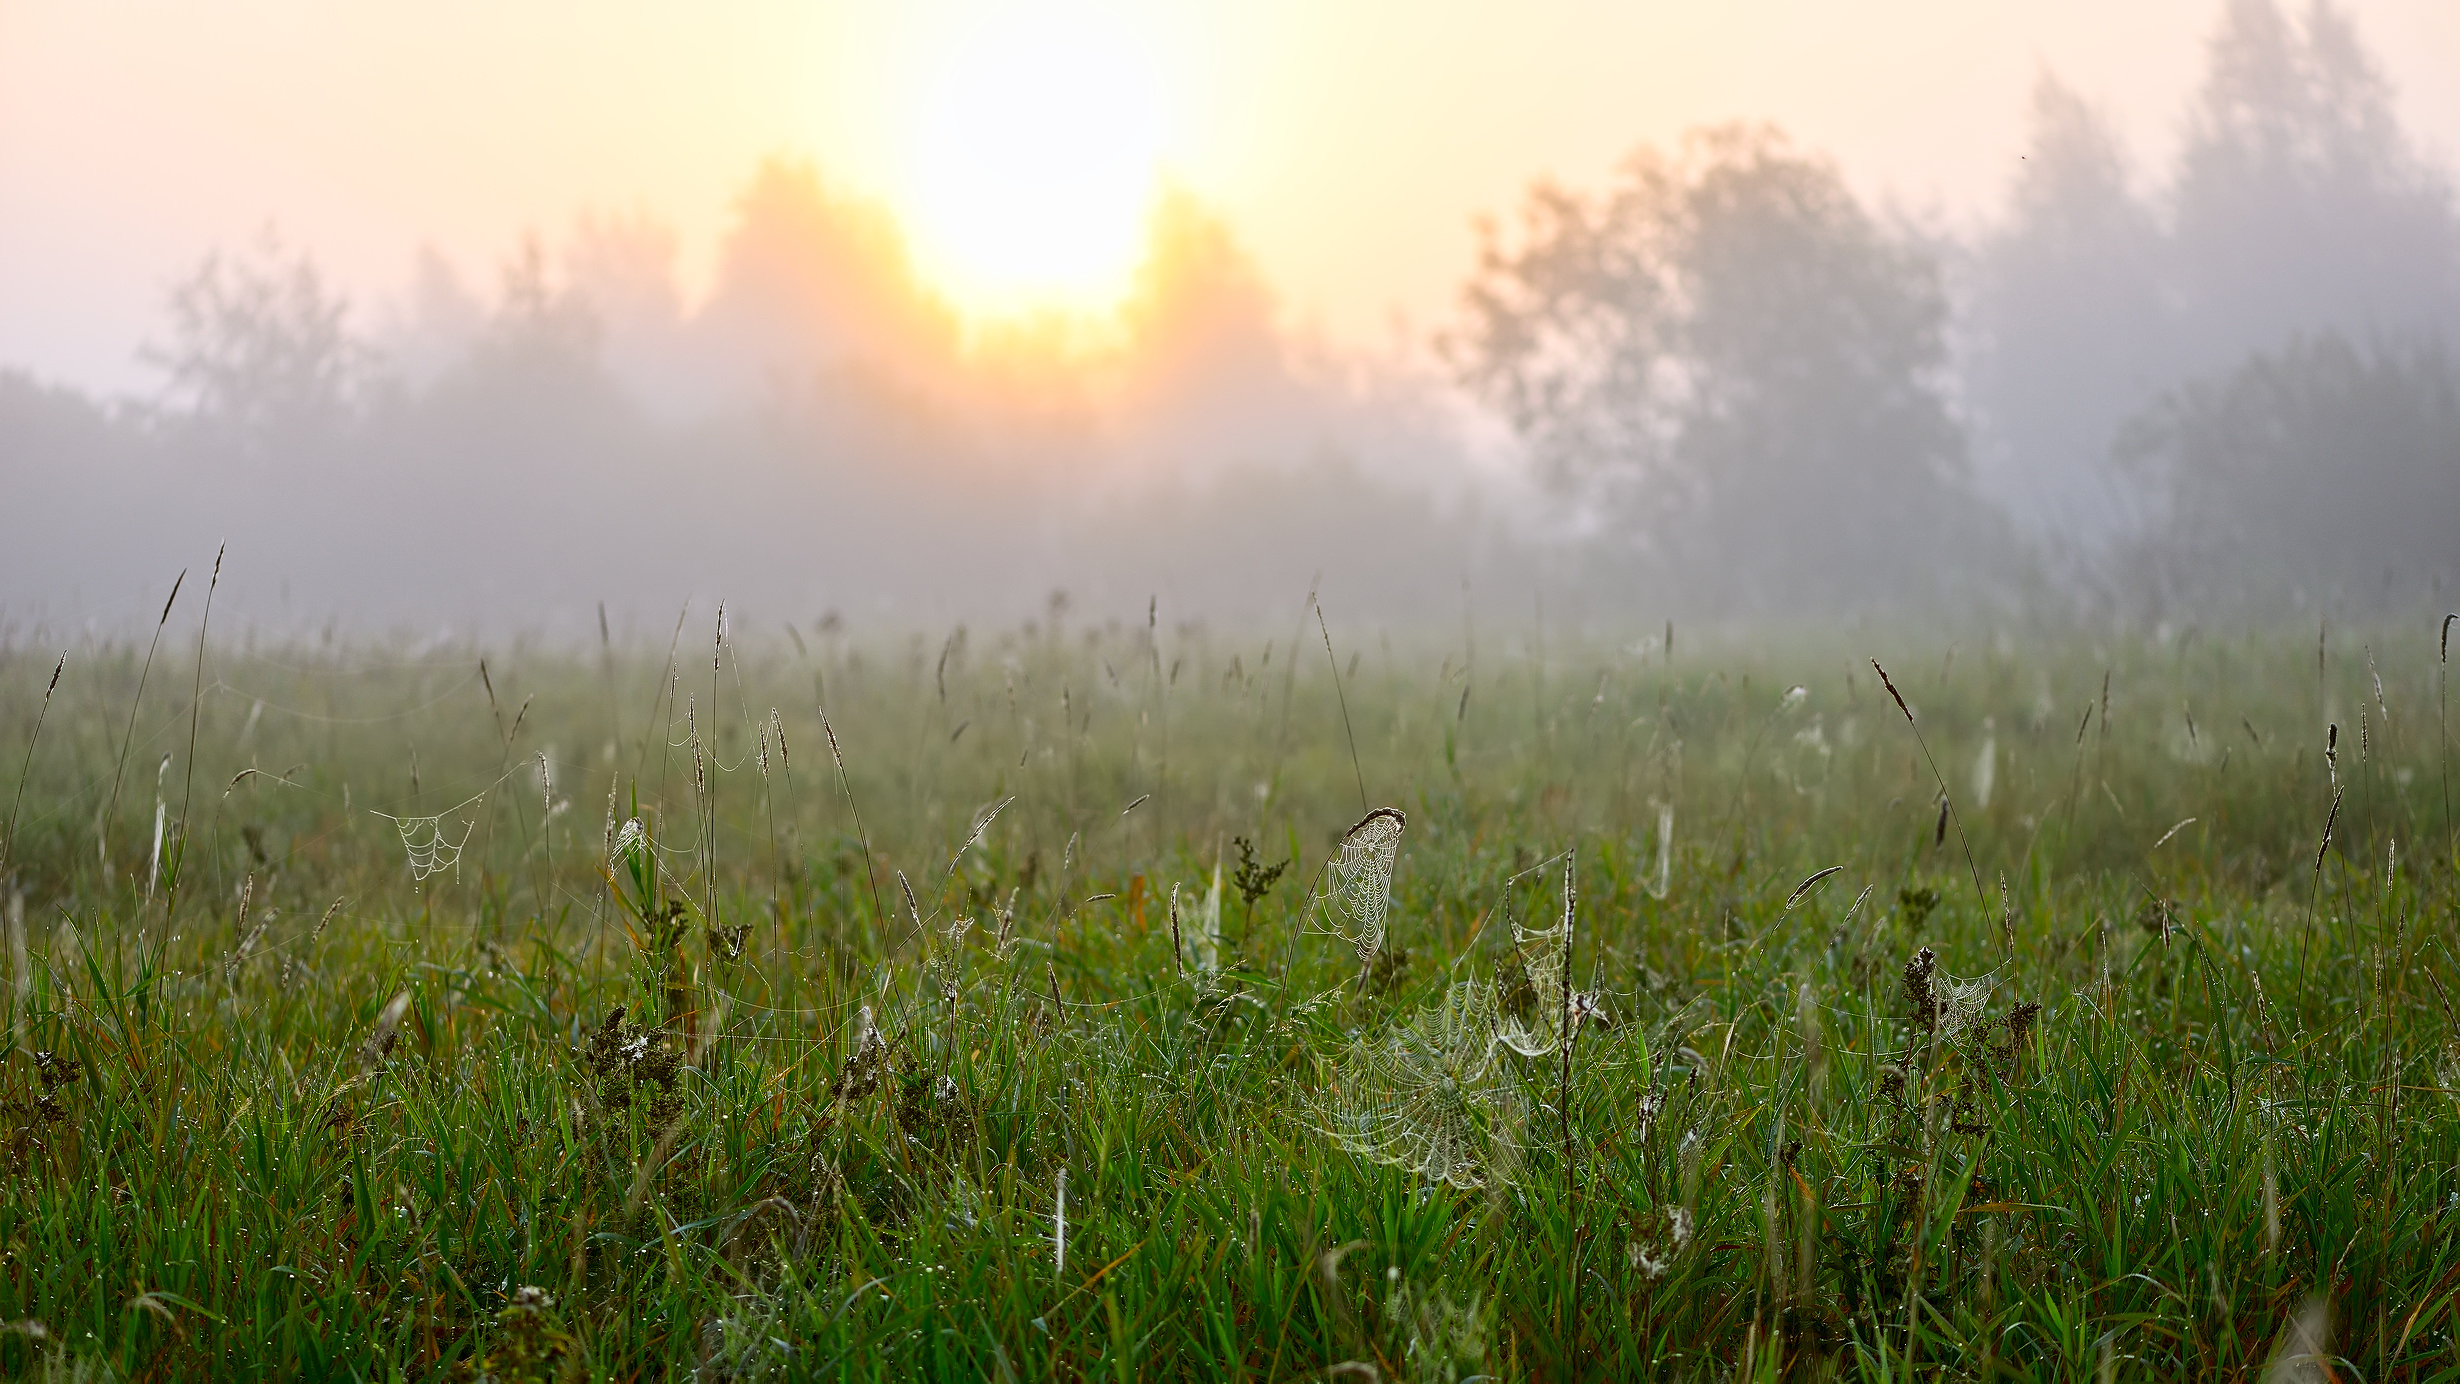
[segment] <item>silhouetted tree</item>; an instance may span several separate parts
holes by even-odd
[[[1465,381],[1502,409],[1545,467],[1662,572],[1686,576],[1714,597],[1743,607],[1837,608],[1934,592],[1987,566],[1998,522],[1966,489],[1964,438],[1942,395],[1947,307],[1939,256],[1918,238],[1884,225],[1858,203],[1829,162],[1797,152],[1773,131],[1735,127],[1695,134],[1674,161],[1644,150],[1627,161],[1620,184],[1595,199],[1545,184],[1530,192],[1517,244],[1486,228],[1477,272],[1468,289],[1469,333],[1450,345]]]
[[[2151,206],[2133,191],[2124,149],[2103,115],[2047,74],[2034,88],[2029,145],[2013,186],[2008,216],[1977,245],[1965,379],[1981,423],[1978,451],[1986,486],[2028,530],[2091,546],[2117,535],[2133,508],[2110,464],[2110,443],[2124,420],[2150,403],[2173,379],[2169,316],[2162,296],[2164,237]]]
[[[616,217],[592,213],[579,217],[560,255],[570,295],[587,306],[599,329],[599,347],[607,366],[641,404],[667,417],[688,417],[704,400],[692,386],[694,354],[684,330],[685,306],[676,271],[680,242],[673,229],[644,213]]]
[[[1157,201],[1149,221],[1146,255],[1119,317],[1125,330],[1119,428],[1123,443],[1148,464],[1162,460],[1186,475],[1206,475],[1244,463],[1286,467],[1313,460],[1328,431],[1330,396],[1296,377],[1287,341],[1277,327],[1273,291],[1225,221],[1184,189],[1170,188]]]
[[[2175,275],[2184,312],[2182,376],[2229,367],[2253,350],[2276,348],[2294,332],[2337,328],[2345,333],[2447,331],[2460,326],[2460,222],[2454,221],[2449,183],[2415,154],[2397,123],[2389,90],[2365,53],[2350,20],[2333,5],[2317,0],[2294,26],[2271,0],[2230,0],[2209,47],[2208,71],[2175,177]]]
[[[387,483],[408,482],[397,513],[424,512],[440,531],[474,535],[477,525],[501,525],[508,540],[581,477],[593,485],[621,484],[641,474],[661,440],[604,360],[600,313],[565,276],[554,274],[545,247],[527,236],[502,266],[499,301],[462,357],[425,389],[384,417],[384,434],[368,450]],[[494,503],[483,508],[468,501],[480,493]]]
[[[414,254],[404,299],[383,327],[374,344],[380,360],[380,392],[415,392],[427,387],[463,358],[487,327],[488,307],[454,264],[432,245],[422,245]]]
[[[2118,452],[2162,500],[2161,518],[2133,552],[2140,593],[2158,599],[2276,609],[2295,598],[2376,605],[2424,596],[2433,584],[2460,576],[2460,380],[2441,344],[2358,347],[2336,333],[2296,339],[2281,351],[2256,354],[2228,374],[2188,383],[2128,425]]]
[[[575,285],[555,281],[543,244],[534,236],[527,236],[503,267],[501,300],[489,329],[478,342],[481,354],[491,354],[536,371],[583,373],[597,369],[604,332],[600,308]]]
[[[349,306],[306,254],[290,255],[270,230],[245,254],[210,253],[168,296],[169,340],[143,349],[142,357],[165,373],[166,414],[211,442],[259,457],[328,441],[350,420],[367,355],[347,325]]]
[[[708,362],[729,377],[785,381],[797,388],[851,368],[858,378],[906,379],[936,372],[956,346],[954,317],[919,283],[900,228],[885,206],[830,190],[809,165],[773,160],[763,165],[737,199],[735,223],[721,245],[715,286],[696,323]]]
[[[2117,138],[2088,106],[2048,77],[2035,90],[2032,139],[2002,224],[1978,244],[1964,366],[1990,489],[2034,528],[2078,536],[2087,550],[2169,532],[2179,496],[2152,486],[2144,466],[2112,467],[2112,447],[2126,421],[2183,381],[2282,368],[2284,344],[2298,333],[2427,340],[2460,328],[2460,229],[2446,179],[2417,155],[2397,124],[2389,92],[2340,9],[2317,0],[2294,22],[2271,0],[2228,0],[2208,45],[2207,71],[2163,199],[2137,197]]]

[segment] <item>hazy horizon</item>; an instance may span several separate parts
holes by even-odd
[[[884,12],[742,4],[664,15],[634,7],[521,9],[444,5],[382,18],[286,3],[215,7],[11,5],[0,12],[0,365],[87,390],[143,394],[150,380],[137,348],[158,327],[163,292],[207,250],[240,246],[269,226],[319,259],[369,329],[412,311],[423,249],[483,284],[529,234],[560,240],[583,217],[645,217],[672,231],[678,282],[691,303],[709,292],[734,197],[765,159],[805,159],[842,194],[878,201],[919,240],[922,278],[967,317],[1015,318],[1031,292],[969,294],[928,245],[933,106],[951,84],[1000,80],[999,51],[1046,29],[1124,70],[1152,186],[1184,189],[1219,215],[1258,264],[1283,331],[1357,351],[1421,336],[1453,318],[1478,216],[1505,216],[1534,179],[1595,184],[1633,147],[1727,120],[1765,121],[1834,158],[1857,192],[1945,229],[1969,232],[2002,216],[2024,148],[2028,91],[2048,73],[2105,111],[2147,183],[2179,146],[2219,4],[1894,5],[1842,12],[1804,4],[1401,12],[942,4]],[[2373,0],[2343,6],[2388,79],[2401,123],[2438,164],[2460,152],[2460,82],[2460,11],[2419,0]],[[1106,318],[1130,287],[1118,264],[1040,306]]]
[[[1271,622],[1319,580],[1330,604],[1374,625],[1452,620],[1466,588],[1621,622],[2089,611],[2145,620],[2406,608],[2460,582],[2460,83],[2460,12],[2397,0],[1998,9],[1914,2],[1850,14],[1769,0],[1742,7],[1469,12],[1150,9],[1066,3],[827,9],[427,11],[388,19],[274,4],[203,15],[17,7],[0,13],[0,483],[0,607],[13,619],[128,622],[229,539],[235,601],[292,627],[592,630],[598,605],[650,626],[683,598],[919,623],[1022,618],[1059,588],[1103,612]]]

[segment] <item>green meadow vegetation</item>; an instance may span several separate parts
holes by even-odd
[[[2460,1375],[2460,1058],[2444,653],[2432,620],[2319,630],[1653,631],[1638,637],[1480,628],[1383,640],[1315,615],[1254,637],[1146,621],[859,637],[834,626],[739,632],[696,610],[663,648],[230,640],[199,629],[191,588],[158,639],[0,648],[0,724],[17,784],[0,847],[7,944],[0,1085],[0,1368],[52,1378],[1354,1379],[2452,1378]]]

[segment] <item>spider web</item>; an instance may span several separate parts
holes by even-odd
[[[456,869],[462,849],[470,834],[471,824],[465,823],[460,838],[447,838],[441,815],[432,816],[391,818],[398,831],[414,881],[421,881],[443,871]]]
[[[1336,855],[1326,863],[1327,889],[1320,899],[1327,931],[1351,943],[1362,962],[1371,961],[1385,939],[1391,877],[1406,817],[1396,808],[1377,808],[1344,835]]]
[[[1573,934],[1575,897],[1571,859],[1565,859],[1563,910],[1558,923],[1546,929],[1524,928],[1517,920],[1512,925],[1519,976],[1497,984],[1494,1028],[1496,1039],[1524,1056],[1534,1057],[1553,1052],[1562,1035],[1565,978]]]
[[[1671,855],[1675,822],[1674,809],[1672,803],[1659,803],[1658,808],[1658,831],[1657,876],[1654,886],[1647,888],[1652,897],[1660,901],[1665,900],[1670,892],[1671,874]]]
[[[1378,1040],[1359,1039],[1338,1063],[1319,1106],[1319,1129],[1339,1147],[1371,1161],[1402,1167],[1421,1177],[1463,1188],[1485,1185],[1491,1159],[1512,1136],[1503,1111],[1512,1094],[1496,1081],[1490,1009],[1479,986],[1466,982],[1453,986],[1440,1003],[1422,1010]]]
[[[422,882],[433,875],[449,870],[456,870],[464,847],[475,826],[474,821],[461,821],[462,831],[457,839],[446,834],[446,822],[485,797],[483,792],[437,814],[404,817],[378,811],[373,814],[392,822],[399,836],[414,882]]]
[[[1220,970],[1220,916],[1222,897],[1222,874],[1218,863],[1214,868],[1209,891],[1190,911],[1186,938],[1188,947],[1200,974],[1210,977]]]
[[[1956,977],[1937,965],[1935,953],[1926,946],[1919,950],[1904,972],[1907,997],[1914,1004],[1916,1024],[1943,1045],[1954,1045],[1972,1036],[1978,1029],[1988,998],[1997,988],[2000,980],[1994,972],[1974,977]]]
[[[1954,1044],[1975,1031],[1989,997],[1997,987],[1997,979],[1993,974],[1961,979],[1940,970],[1932,975],[1931,983],[1938,1014],[1938,1035],[1944,1043]]]

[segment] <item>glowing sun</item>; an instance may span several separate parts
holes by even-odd
[[[1159,154],[1159,112],[1149,64],[1122,36],[1061,15],[994,16],[953,36],[916,119],[900,205],[920,270],[968,315],[979,319],[1052,309],[1083,312],[1105,309],[1123,296],[1140,256]]]

